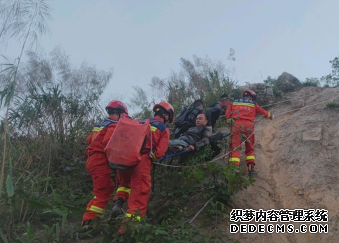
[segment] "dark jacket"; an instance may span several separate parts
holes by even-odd
[[[187,115],[185,118],[185,120],[181,126],[176,128],[175,134],[175,138],[181,137],[179,136],[183,134],[191,127],[194,127],[195,125],[196,118],[198,115],[203,113],[203,110],[197,107],[193,107],[188,110]]]
[[[218,120],[222,112],[222,109],[219,103],[215,103],[206,110],[206,117],[208,121],[208,126],[212,126],[213,129],[215,125],[217,120]]]
[[[179,138],[180,139],[186,142],[191,145],[195,146],[196,148],[200,148],[205,146],[209,144],[209,139],[212,135],[212,128],[209,126],[198,126],[200,127],[195,126],[188,129],[188,131],[181,135]]]

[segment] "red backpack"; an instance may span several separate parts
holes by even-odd
[[[141,160],[141,150],[145,147],[147,140],[147,135],[151,133],[149,121],[148,119],[144,124],[127,116],[122,116],[119,121],[112,136],[111,137],[105,149],[106,154],[112,168],[125,169],[130,168],[138,164]]]

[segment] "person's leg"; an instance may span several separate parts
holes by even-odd
[[[175,140],[170,140],[169,143],[169,152],[174,152],[178,150],[179,148],[179,150],[188,148],[190,144],[189,144],[183,140],[181,139],[173,139]]]
[[[144,216],[146,213],[151,190],[151,173],[152,163],[150,159],[148,153],[142,156],[141,161],[133,170],[131,177],[131,193],[129,199],[128,205],[128,209],[126,214],[127,218],[133,216],[131,215]]]
[[[92,155],[88,160],[86,164],[86,169],[90,174],[92,178],[93,182],[93,190],[94,198],[88,203],[86,208],[87,212],[83,216],[83,222],[92,220],[99,216],[103,214],[104,209],[108,202],[111,194],[114,190],[114,183],[111,178],[111,170],[108,164],[107,157],[103,154],[98,153]]]
[[[133,169],[117,169],[117,183],[118,183],[117,187],[117,191],[114,197],[113,198],[113,202],[117,200],[119,198],[123,199],[123,202],[127,201],[131,191],[130,182],[131,176]]]
[[[117,180],[118,186],[117,191],[113,199],[114,204],[111,211],[110,218],[111,219],[115,218],[123,214],[123,212],[122,207],[124,202],[126,202],[129,197],[131,190],[130,182],[131,176],[133,169],[117,169]]]
[[[240,157],[241,143],[242,141],[240,136],[241,132],[241,125],[237,120],[231,128],[231,135],[229,141],[230,149],[229,162],[230,164],[234,164],[238,167],[239,167],[240,161]]]
[[[246,165],[250,164],[251,162],[254,166],[255,164],[255,159],[254,144],[255,140],[254,131],[254,126],[252,122],[247,122],[249,123],[244,124],[245,128],[245,134],[247,139],[245,143],[245,149],[246,161]]]
[[[177,147],[181,146],[186,148],[187,147],[190,145],[186,142],[180,139],[173,139],[175,140],[170,140],[169,143],[169,147]]]
[[[246,124],[246,135],[247,139],[245,143],[245,148],[246,148],[245,152],[246,158],[246,163],[248,170],[248,176],[250,177],[254,177],[255,175],[254,168],[255,164],[255,160],[254,143],[255,142],[254,129],[253,123],[250,123]]]

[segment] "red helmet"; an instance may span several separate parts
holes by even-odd
[[[169,120],[167,120],[171,123],[173,120],[174,114],[174,110],[173,106],[169,103],[165,101],[161,101],[160,103],[154,105],[153,110],[153,112],[155,112],[159,110],[159,108],[163,108],[169,115]]]
[[[112,100],[106,107],[106,111],[109,108],[115,109],[121,111],[121,113],[126,113],[128,116],[128,110],[126,105],[122,102],[118,100]]]
[[[256,101],[257,95],[256,97],[256,93],[252,90],[248,89],[249,90],[244,90],[242,94],[242,97],[249,96],[247,95],[251,96],[253,101]]]

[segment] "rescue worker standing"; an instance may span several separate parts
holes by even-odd
[[[106,110],[109,116],[98,124],[96,124],[91,133],[86,139],[89,144],[86,155],[87,159],[86,164],[86,169],[91,176],[92,177],[94,198],[88,203],[86,208],[87,212],[84,213],[81,226],[85,229],[92,227],[95,219],[103,214],[104,209],[108,202],[111,195],[114,191],[114,183],[111,178],[111,169],[104,150],[109,140],[115,129],[119,119],[124,112],[128,115],[128,110],[126,105],[122,102],[118,100],[113,100],[106,106]]]
[[[263,115],[267,118],[273,119],[274,116],[269,112],[259,106],[256,102],[256,93],[252,90],[245,90],[242,94],[242,99],[233,100],[227,108],[225,116],[228,122],[231,123],[231,127],[230,148],[232,152],[230,154],[229,161],[232,165],[233,162],[238,168],[240,161],[240,150],[237,148],[241,146],[242,140],[242,136],[246,137],[245,145],[246,163],[248,170],[248,174],[250,177],[254,176],[255,157],[254,148],[255,137],[254,136],[254,120],[257,113]]]
[[[122,213],[121,206],[128,199],[128,208],[125,214],[126,217],[130,218],[132,217],[136,220],[140,220],[142,216],[146,215],[147,207],[151,190],[151,176],[152,162],[157,160],[164,156],[167,150],[170,136],[169,130],[166,126],[166,123],[170,123],[173,121],[174,111],[172,105],[167,102],[163,101],[153,107],[154,118],[150,119],[151,136],[149,133],[146,138],[147,142],[141,153],[141,161],[134,167],[130,169],[117,169],[117,173],[119,178],[120,184],[117,189],[117,193],[114,198],[115,203],[112,209],[111,216],[115,217]],[[123,229],[121,226],[118,233],[123,234]]]

